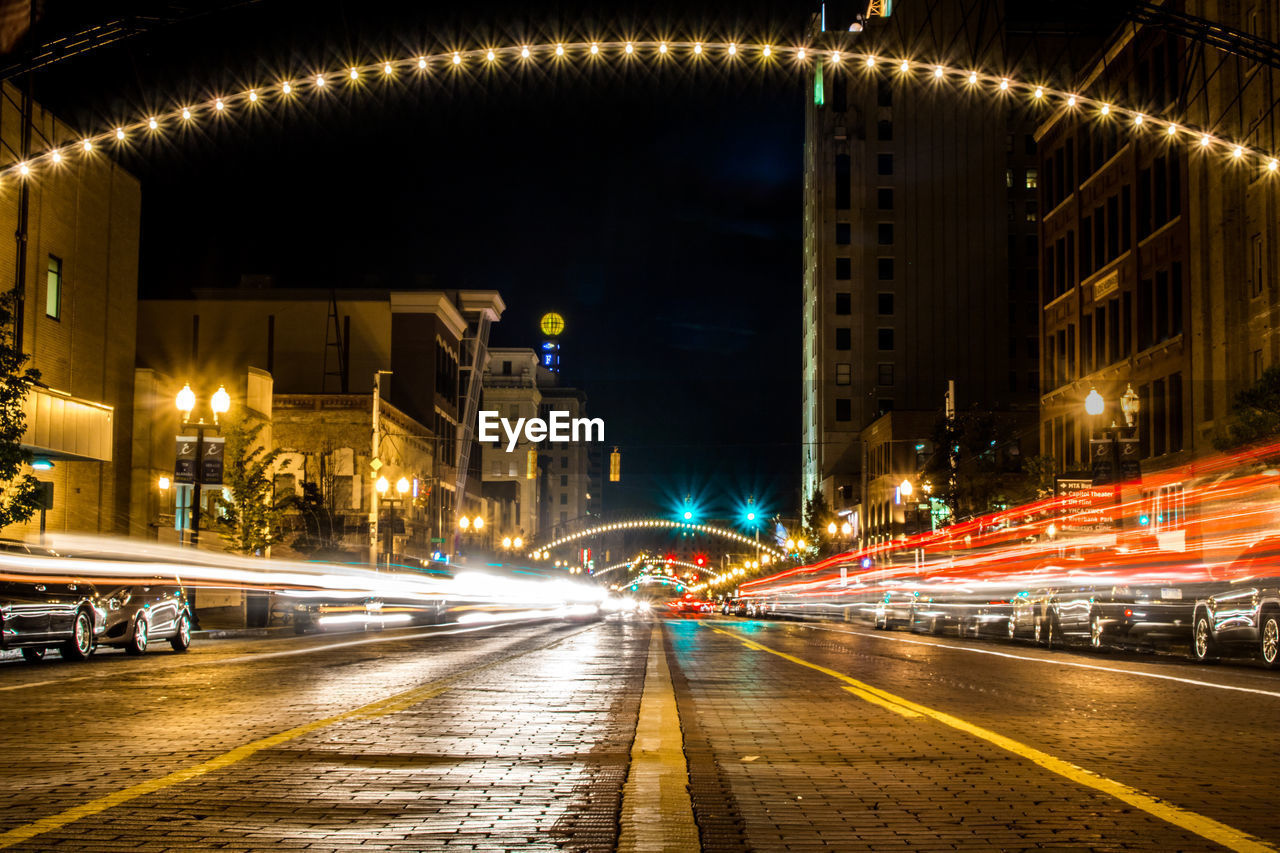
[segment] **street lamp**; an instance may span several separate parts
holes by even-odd
[[[190,421],[199,401],[196,394],[187,381],[175,396],[175,406],[183,414],[182,427],[195,427],[196,439],[191,474],[192,491],[190,536],[189,543],[191,547],[199,547],[200,515],[202,504],[202,492],[204,484],[205,431],[218,431],[219,417],[229,411],[232,398],[221,383],[209,399],[209,408],[213,418],[213,424],[206,424],[202,415],[194,424]],[[184,479],[183,473],[180,469],[176,475],[176,479]]]
[[[831,521],[827,526],[827,530],[828,534],[832,535],[836,534],[838,529],[835,521]]]

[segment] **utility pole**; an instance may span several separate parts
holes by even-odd
[[[381,438],[380,421],[381,379],[383,375],[392,375],[390,370],[375,370],[374,376],[372,406],[371,483],[370,495],[369,532],[370,563],[376,569],[378,564],[379,542],[379,497],[377,489],[373,482],[382,466],[380,458],[380,442]]]

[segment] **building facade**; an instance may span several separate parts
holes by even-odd
[[[492,519],[494,537],[500,542],[507,536],[532,545],[539,532],[539,498],[542,479],[539,475],[538,446],[527,441],[522,435],[513,450],[508,451],[506,437],[500,433],[500,442],[481,444],[481,475],[486,496],[491,499],[496,517]],[[496,349],[492,349],[483,380],[482,409],[494,411],[514,424],[517,420],[538,417],[541,411],[542,397],[538,379],[542,369],[538,353],[530,349]]]
[[[25,404],[26,432],[22,443],[38,460],[37,479],[53,484],[53,506],[45,512],[46,530],[92,533],[124,533],[128,531],[131,436],[141,190],[137,180],[106,157],[76,157],[32,172],[30,179],[0,186],[0,231],[17,237],[0,247],[0,280],[17,291],[20,305],[17,342],[42,377]],[[23,94],[6,82],[0,100],[0,139],[7,150],[21,156],[25,122],[35,139],[70,143],[80,137],[36,102],[24,122]],[[39,532],[39,514],[28,523],[3,530],[4,536],[25,537]]]
[[[818,62],[811,72],[806,98],[803,260],[803,497],[820,491],[835,512],[885,513],[883,495],[873,500],[863,489],[880,476],[900,480],[917,472],[905,469],[869,476],[863,467],[869,457],[866,430],[889,412],[924,413],[883,422],[893,427],[911,425],[911,434],[875,435],[875,442],[914,442],[930,437],[918,425],[942,412],[949,381],[954,381],[959,403],[999,411],[1034,410],[1037,397],[1037,178],[1033,120],[1011,101],[968,89],[954,80],[935,82],[925,69],[902,72],[889,59],[879,64]],[[844,51],[868,52],[888,58],[946,56],[950,65],[998,69],[1005,60],[1005,34],[998,29],[999,15],[968,14],[983,1],[948,4],[902,3],[880,4],[889,15],[864,19],[851,34],[843,21],[826,20],[833,30],[813,36]]]
[[[1149,119],[1141,124],[1092,111],[1061,109],[1039,128],[1043,251],[1041,259],[1043,372],[1040,407],[1041,441],[1063,472],[1087,467],[1089,439],[1112,426],[1126,427],[1117,401],[1132,387],[1141,409],[1134,425],[1144,469],[1173,466],[1212,449],[1215,438],[1224,434],[1233,396],[1280,359],[1280,281],[1276,277],[1280,214],[1280,177],[1261,161],[1239,161],[1230,153],[1237,143],[1273,153],[1280,144],[1275,96],[1280,73],[1152,27],[1126,27],[1110,40],[1102,57],[1089,70],[1080,92],[1102,100],[1142,109]],[[1264,3],[1229,4],[1188,2],[1184,11],[1273,42],[1280,34],[1280,8]],[[1087,416],[1083,400],[1096,389],[1108,405],[1102,416]],[[1206,146],[1186,127],[1206,129],[1214,136]]]

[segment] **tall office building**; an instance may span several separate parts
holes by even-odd
[[[1033,412],[1037,385],[1037,177],[1032,117],[989,85],[969,85],[956,74],[934,78],[934,61],[956,68],[1004,68],[1006,40],[997,3],[979,0],[940,4],[905,1],[867,4],[880,14],[852,19],[818,18],[813,40],[842,50],[884,57],[871,67],[864,61],[818,62],[809,73],[806,106],[803,262],[803,486],[806,498],[818,490],[836,510],[858,518],[861,534],[902,532],[905,517],[895,484],[917,473],[950,379],[955,381],[960,404],[995,410]],[[903,72],[898,64],[905,56],[920,63]],[[1033,429],[1025,451],[1035,453]]]

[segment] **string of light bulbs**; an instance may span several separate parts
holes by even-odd
[[[176,127],[189,126],[246,110],[263,109],[309,95],[319,95],[338,85],[358,85],[371,79],[396,80],[429,76],[442,70],[573,59],[637,61],[647,58],[658,62],[670,60],[787,63],[802,69],[819,62],[840,68],[906,76],[939,85],[948,84],[1001,97],[1022,97],[1029,102],[1127,124],[1132,133],[1159,133],[1206,153],[1224,153],[1228,162],[1250,166],[1273,175],[1280,173],[1280,161],[1275,154],[1215,135],[1208,129],[1196,128],[1088,96],[1001,75],[918,60],[808,46],[726,42],[636,40],[530,44],[457,50],[389,59],[275,82],[173,107],[167,111],[143,115],[104,131],[61,142],[0,169],[0,186],[11,179],[26,179],[61,166],[74,157],[84,158]]]
[[[786,555],[764,542],[758,542],[735,531],[713,525],[662,519],[643,520],[608,523],[589,528],[561,537],[541,546],[529,555],[535,559],[546,559],[549,551],[579,539],[605,532],[640,529],[677,529],[714,535],[756,548],[771,555],[777,559],[783,559]]]

